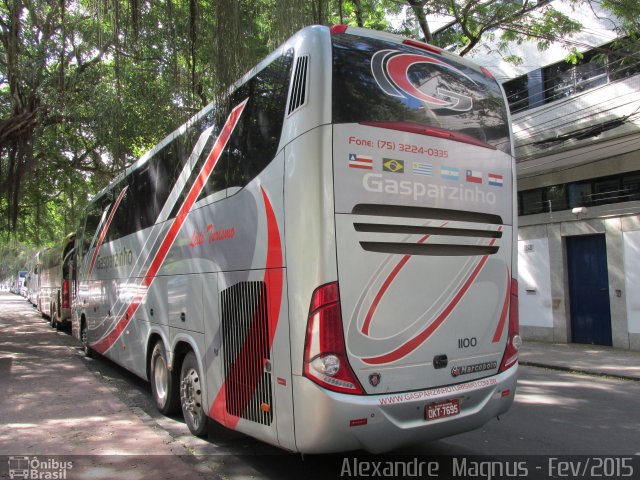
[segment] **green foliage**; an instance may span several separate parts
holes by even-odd
[[[405,7],[409,13],[397,32],[420,39],[430,35],[426,14],[449,14],[454,23],[434,40],[437,44],[455,47],[461,55],[470,51],[481,40],[495,35],[502,49],[509,42],[535,41],[544,49],[553,38],[574,33],[580,26],[547,4],[534,9],[532,0],[514,1],[438,0],[86,0],[8,0],[0,3],[0,239],[8,244],[54,245],[75,229],[89,198],[141,155],[212,100],[222,98],[222,92],[295,31],[307,25],[341,23],[391,31],[390,15],[398,15]],[[631,32],[637,32],[638,0],[602,0],[603,7],[631,12],[624,26]],[[517,57],[504,57],[517,63]]]
[[[3,260],[0,264],[0,282],[8,281],[13,282],[18,271],[27,269],[27,264],[34,256],[37,250],[36,248],[17,242],[12,242],[10,243],[0,243],[0,255]]]
[[[618,34],[619,38],[614,44],[614,49],[618,52],[623,64],[633,64],[639,62],[638,53],[640,50],[640,1],[636,0],[602,0],[599,5],[604,9],[612,13],[618,20],[615,28]]]
[[[554,39],[565,37],[580,30],[580,24],[554,8],[552,4],[539,4],[534,0],[511,1],[493,1],[479,2],[475,0],[422,0],[424,11],[430,15],[445,15],[452,18],[451,26],[437,33],[433,39],[436,45],[455,50],[460,55],[468,54],[481,40],[488,40],[493,34],[499,40],[497,50],[504,51],[509,43],[535,42],[541,50],[546,49]],[[508,56],[515,61],[520,61],[515,56]]]

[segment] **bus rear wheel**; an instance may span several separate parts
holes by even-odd
[[[87,329],[86,323],[83,322],[81,328],[81,341],[85,357],[90,358],[94,357],[93,356],[93,351],[88,344]]]
[[[178,404],[177,386],[175,380],[175,374],[173,370],[169,370],[166,353],[163,342],[160,340],[155,344],[150,361],[150,378],[152,394],[154,401],[159,412],[165,415],[170,415],[177,412]]]
[[[180,379],[180,398],[183,415],[189,429],[194,436],[202,436],[207,434],[208,426],[208,419],[203,402],[203,385],[201,381],[201,376],[196,358],[193,352],[189,352],[185,357],[182,364]]]

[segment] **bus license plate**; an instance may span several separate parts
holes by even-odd
[[[425,420],[432,420],[449,417],[455,416],[460,413],[460,404],[459,400],[454,399],[441,402],[433,403],[426,405],[425,410]]]

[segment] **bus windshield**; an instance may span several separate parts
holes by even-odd
[[[462,136],[474,139],[479,143],[510,153],[510,145],[505,104],[499,85],[479,70],[456,61],[448,55],[440,55],[407,45],[353,35],[341,34],[333,36],[333,123],[369,123],[400,124],[427,127],[456,133]]]

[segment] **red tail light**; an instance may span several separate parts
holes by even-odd
[[[345,33],[348,27],[347,25],[343,24],[335,24],[330,27],[330,32],[333,36],[334,35]]]
[[[317,288],[312,297],[306,334],[304,356],[304,375],[312,381],[325,388],[337,392],[361,395],[365,393],[352,370],[347,360],[339,299],[339,290],[337,281]]]
[[[484,75],[491,80],[496,81],[494,76],[492,74],[487,68],[483,67],[481,67],[481,70]]]
[[[522,342],[519,333],[518,293],[518,283],[516,279],[512,279],[511,283],[510,304],[508,334],[507,343],[501,364],[498,372],[503,372],[515,364],[518,359],[518,352]]]
[[[418,48],[434,53],[438,54],[442,54],[440,49],[426,43],[414,40],[408,39],[407,39],[403,41],[403,44],[409,45]]]
[[[69,289],[69,284],[68,280],[64,279],[62,285],[62,308],[70,308]]]

